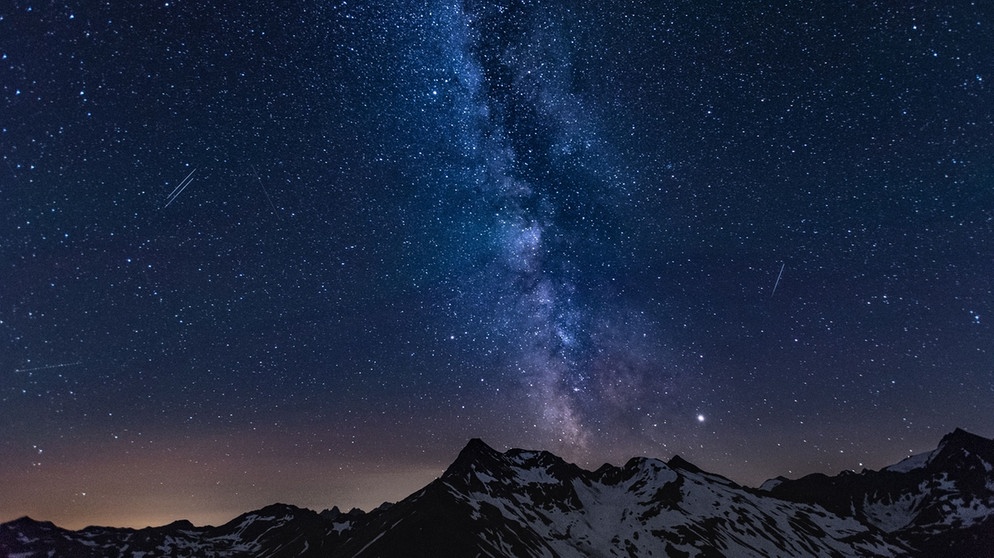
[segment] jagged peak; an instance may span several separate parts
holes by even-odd
[[[284,503],[273,503],[250,513],[261,514],[296,514],[302,512],[312,512],[312,510]]]
[[[509,450],[503,455],[510,460],[513,464],[525,467],[558,467],[568,464],[564,459],[550,452],[542,450],[528,450],[515,448]]]
[[[320,512],[319,515],[324,518],[333,521],[341,519],[353,519],[365,515],[365,512],[359,508],[354,507],[346,513],[341,511],[341,510],[338,506],[334,506],[330,509],[326,509]]]
[[[936,450],[932,451],[927,463],[928,469],[944,470],[952,468],[965,467],[971,468],[978,467],[988,467],[994,463],[994,441],[958,428],[951,433],[943,437]]]
[[[474,483],[479,482],[487,483],[491,477],[509,481],[513,479],[524,481],[539,479],[543,482],[561,483],[576,478],[585,478],[590,474],[578,466],[548,451],[513,448],[501,453],[477,438],[469,441],[454,461],[443,474],[440,480],[447,482],[457,481]]]
[[[42,521],[36,520],[27,515],[24,515],[14,520],[4,523],[4,525],[18,526],[25,525],[31,525],[52,528],[58,527],[51,521]]]
[[[471,438],[460,452],[453,464],[454,465],[461,462],[466,462],[489,461],[495,459],[499,459],[503,454],[487,444],[480,438]]]
[[[186,519],[181,519],[172,522],[162,527],[162,529],[171,530],[189,530],[196,529],[196,526],[190,521]]]
[[[704,471],[695,465],[686,460],[679,455],[674,455],[666,464],[671,468],[678,469],[694,473],[703,473]]]
[[[931,463],[940,462],[955,457],[956,455],[971,454],[979,455],[989,459],[994,459],[994,441],[958,428],[951,433],[943,437],[929,461]]]
[[[240,525],[248,521],[253,521],[266,518],[282,519],[284,518],[295,519],[312,515],[317,516],[317,512],[309,509],[283,503],[274,503],[259,509],[244,513],[225,524],[221,527],[228,527]]]
[[[474,437],[469,440],[461,453],[467,453],[465,452],[476,453],[485,452],[494,454],[499,453],[480,438],[476,438]]]
[[[667,463],[659,459],[639,456],[629,459],[624,466],[623,469],[628,471],[641,470],[650,470],[655,471],[664,470],[670,468]]]
[[[477,468],[490,469],[502,460],[503,455],[478,438],[471,438],[460,452],[454,462],[447,468],[441,477],[461,476]]]
[[[939,450],[946,446],[953,445],[960,447],[982,446],[992,446],[992,440],[983,437],[969,432],[960,428],[955,428],[954,431],[944,436],[939,443]]]

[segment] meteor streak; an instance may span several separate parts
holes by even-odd
[[[258,172],[255,168],[254,165],[250,165],[260,185],[270,207],[277,219],[282,220],[279,215],[266,188]]]
[[[167,197],[167,202],[164,208],[167,208],[172,202],[176,200],[179,196],[192,181],[192,177],[196,170],[198,169],[194,168],[174,189]]]
[[[64,363],[39,366],[28,368],[15,369],[14,372],[28,372],[46,370],[59,368],[66,367],[77,366],[83,363],[80,361],[69,363]]]
[[[775,284],[771,293],[771,299],[773,295],[774,295],[777,288],[781,279],[785,266],[785,261],[782,265],[777,278],[775,282]]]

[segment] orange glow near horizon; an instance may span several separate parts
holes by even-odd
[[[357,507],[367,511],[385,502],[402,499],[439,476],[445,467],[426,464],[415,464],[392,467],[348,464],[330,457],[305,459],[277,452],[249,459],[240,451],[218,451],[216,442],[206,440],[137,455],[102,452],[25,469],[0,472],[0,486],[7,487],[0,510],[0,523],[26,515],[38,521],[50,521],[61,527],[76,530],[92,525],[138,528],[164,525],[184,518],[197,525],[221,525],[244,513],[275,503],[284,503],[319,511],[337,506],[344,511]]]

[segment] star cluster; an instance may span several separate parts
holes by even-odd
[[[539,447],[592,467],[637,455],[674,455],[749,485],[777,475],[883,466],[930,446],[955,426],[990,435],[994,372],[994,298],[994,12],[980,3],[783,6],[775,3],[478,1],[241,3],[168,2],[36,4],[19,0],[0,10],[0,413],[0,484],[9,488],[0,521],[26,514],[72,527],[93,523],[141,526],[180,518],[212,523],[278,500],[311,507],[370,506],[402,497],[437,475],[471,436],[498,446]]]

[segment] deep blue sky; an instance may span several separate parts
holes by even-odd
[[[994,389],[994,12],[983,3],[823,3],[785,8],[772,2],[300,2],[289,8],[262,2],[124,2],[51,4],[17,1],[0,12],[0,476],[9,493],[0,521],[26,514],[76,528],[88,523],[143,525],[183,517],[215,523],[276,500],[317,508],[396,501],[439,473],[471,436],[499,447],[542,447],[589,467],[639,454],[665,458],[678,453],[700,466],[752,485],[775,475],[881,467],[932,446],[956,426],[991,436]]]

